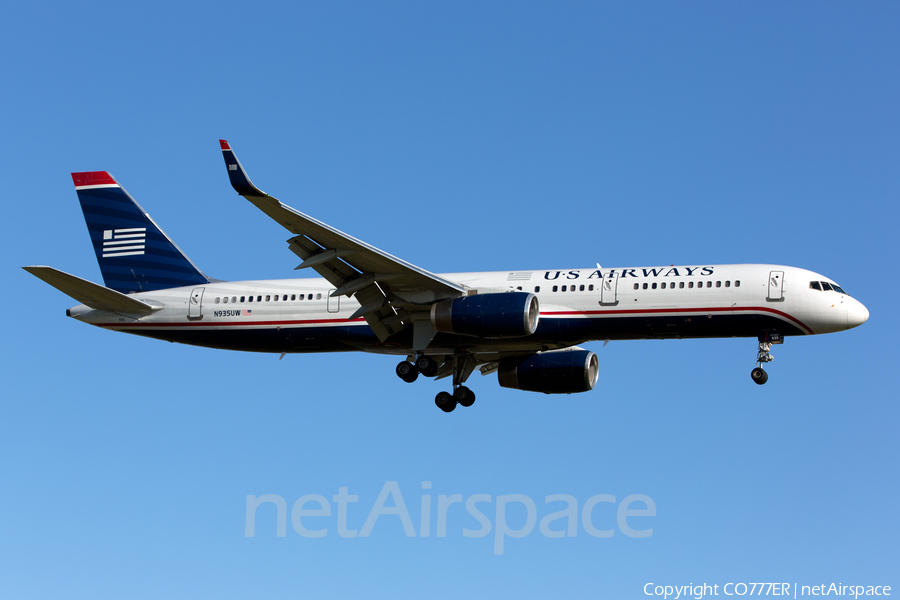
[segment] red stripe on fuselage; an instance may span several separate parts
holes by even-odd
[[[125,328],[146,327],[157,327],[161,328],[178,327],[217,327],[240,326],[246,327],[265,326],[280,326],[314,324],[328,324],[343,323],[348,324],[352,323],[365,322],[365,318],[360,318],[352,321],[345,319],[324,319],[304,320],[282,321],[245,321],[211,322],[192,321],[188,322],[154,323],[133,323],[129,324],[115,323],[100,323],[94,324],[100,327]]]

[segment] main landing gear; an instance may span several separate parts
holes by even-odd
[[[407,383],[412,383],[417,379],[420,373],[427,377],[433,377],[438,371],[439,365],[436,361],[429,357],[423,355],[418,357],[414,363],[403,361],[398,364],[396,368],[396,374]]]
[[[458,404],[464,407],[469,407],[473,405],[475,401],[475,393],[465,386],[457,386],[452,394],[446,391],[439,392],[435,398],[435,403],[438,408],[447,413],[452,412]]]
[[[461,385],[474,368],[474,362],[472,358],[458,354],[445,361],[443,366],[427,355],[419,355],[414,362],[402,361],[396,366],[396,374],[403,380],[408,383],[414,382],[420,374],[427,377],[435,377],[442,366],[450,367],[448,371],[452,369],[453,381],[453,392],[441,391],[435,397],[435,405],[446,413],[452,412],[458,404],[466,408],[472,406],[475,401],[475,394],[468,387]],[[441,376],[449,375],[449,372],[445,372]]]
[[[757,367],[751,371],[751,377],[753,381],[759,385],[765,384],[768,379],[768,373],[762,368],[762,364],[770,362],[774,360],[774,356],[770,354],[772,344],[769,340],[769,336],[762,336],[759,342],[757,358]]]

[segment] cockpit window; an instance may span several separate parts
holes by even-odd
[[[821,282],[822,288],[823,286],[823,291],[832,291],[832,289],[831,285],[827,282]]]
[[[832,284],[833,289],[839,293],[847,295],[845,291],[839,286],[836,284]]]
[[[821,287],[818,281],[813,281],[811,282],[810,283],[810,289],[821,291]]]

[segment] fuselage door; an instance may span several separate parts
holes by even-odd
[[[201,287],[192,290],[189,302],[189,308],[188,319],[202,319],[202,314],[201,310],[202,306],[202,299],[205,288]]]
[[[783,283],[784,271],[773,271],[769,273],[768,288],[768,294],[767,301],[784,301],[783,292]]]
[[[601,299],[600,304],[603,305],[610,306],[618,304],[617,295],[617,290],[618,274],[613,274],[612,277],[603,278],[601,285]]]
[[[332,297],[331,295],[336,289],[332,289],[328,291],[327,298],[327,312],[331,313],[335,313],[339,312],[340,296]]]

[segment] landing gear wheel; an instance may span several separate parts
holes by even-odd
[[[407,383],[412,383],[417,379],[419,372],[415,365],[406,361],[401,361],[396,368],[396,374]]]
[[[759,367],[752,369],[751,376],[753,381],[759,385],[766,384],[768,377],[766,371]]]
[[[421,374],[427,377],[432,377],[436,374],[439,367],[438,363],[432,358],[423,355],[416,360],[415,365]]]
[[[436,394],[435,401],[436,406],[446,413],[452,412],[456,408],[457,402],[449,392],[443,391]]]
[[[473,405],[475,401],[475,394],[468,388],[464,386],[460,386],[454,391],[453,396],[458,404],[464,407],[469,407]]]

